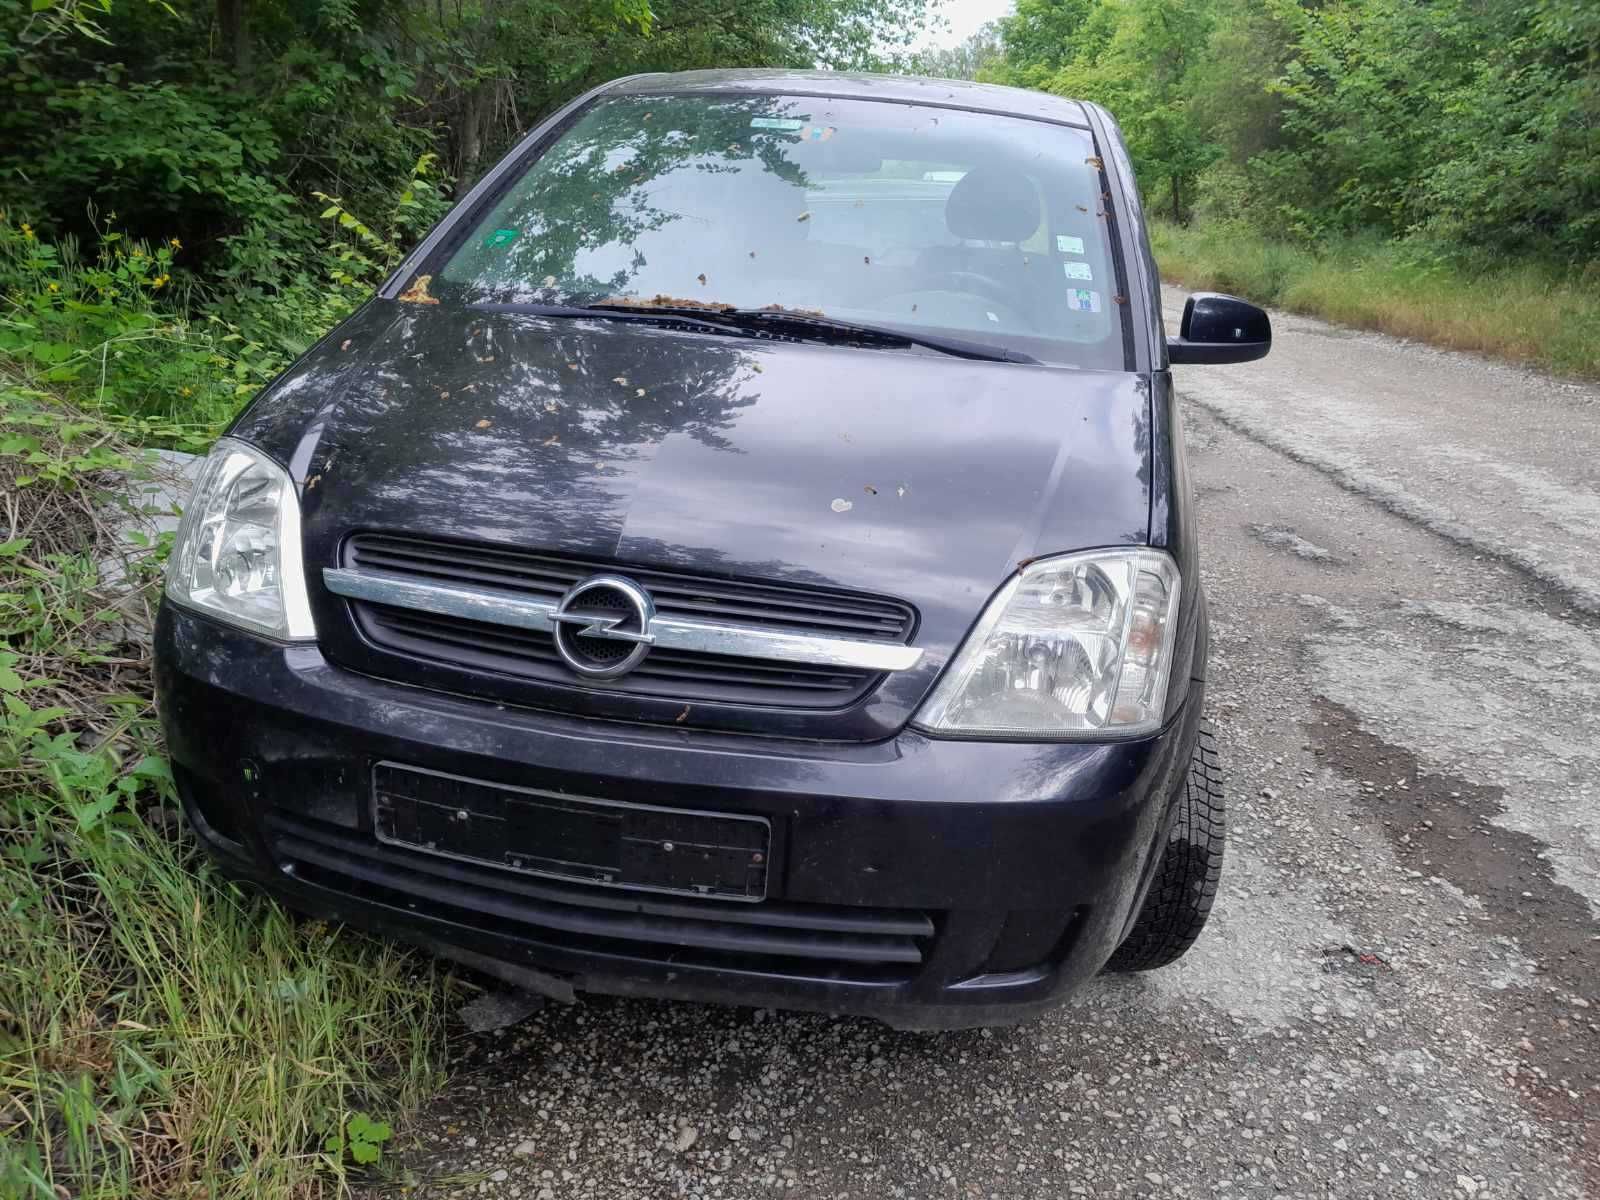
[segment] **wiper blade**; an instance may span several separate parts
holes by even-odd
[[[876,340],[883,344],[918,345],[955,356],[974,360],[1037,364],[1039,360],[1022,352],[981,343],[897,327],[866,324],[834,318],[818,313],[808,313],[778,308],[739,308],[718,314],[724,319],[801,328],[813,336],[821,335],[833,340]]]
[[[754,326],[782,327],[793,336],[830,341],[869,341],[884,345],[902,346],[917,345],[965,359],[1038,365],[1039,360],[1023,352],[987,344],[901,328],[860,323],[829,317],[819,312],[805,312],[774,307],[741,308],[709,302],[638,301],[622,299],[579,306],[509,303],[480,306],[557,317],[596,317],[607,319],[664,322],[693,326],[704,331],[736,336],[759,336]]]
[[[572,305],[502,302],[477,304],[473,307],[559,318],[589,318],[691,326],[699,330],[728,336],[749,337],[756,336],[750,329],[739,325],[710,319],[700,311],[687,307],[599,303],[588,305]]]

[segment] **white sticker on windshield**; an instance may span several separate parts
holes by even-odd
[[[799,119],[776,118],[766,117],[756,117],[751,119],[750,128],[790,131],[798,131],[804,126],[805,122]]]
[[[1065,276],[1069,279],[1088,281],[1093,281],[1092,267],[1087,262],[1075,261],[1069,261],[1062,264]]]
[[[1096,313],[1101,312],[1101,297],[1097,291],[1086,289],[1074,288],[1067,291],[1067,306],[1069,310]]]
[[[1082,238],[1062,235],[1058,235],[1056,239],[1057,248],[1060,253],[1081,254],[1085,252],[1084,242]]]

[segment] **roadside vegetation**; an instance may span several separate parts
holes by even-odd
[[[290,915],[226,882],[204,862],[182,827],[153,709],[148,636],[169,541],[137,509],[164,466],[155,449],[202,451],[255,391],[367,296],[396,258],[528,124],[591,83],[631,71],[705,66],[865,62],[919,27],[924,0],[756,0],[730,10],[709,0],[489,0],[445,6],[400,0],[291,4],[276,0],[0,0],[0,1198],[303,1198],[344,1193],[354,1179],[382,1172],[401,1121],[438,1081],[455,984],[428,958]]]
[[[1494,264],[1420,254],[1406,241],[1346,238],[1315,248],[1294,241],[1265,239],[1252,229],[1230,222],[1196,222],[1186,227],[1162,220],[1152,223],[1152,243],[1165,279],[1191,290],[1217,290],[1245,296],[1267,305],[1449,348],[1481,353],[1574,375],[1600,378],[1600,268],[1571,272],[1538,260],[1517,264]]]
[[[1014,14],[941,57],[939,66],[969,76],[1099,101],[1117,115],[1130,145],[1149,211],[1158,217],[1158,260],[1169,278],[1193,287],[1216,287],[1334,320],[1593,376],[1600,372],[1600,6],[1589,0],[1090,0],[1018,0]]]

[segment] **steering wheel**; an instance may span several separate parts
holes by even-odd
[[[1014,304],[1016,297],[1016,288],[1008,286],[996,279],[973,271],[956,270],[941,273],[941,283],[945,285],[941,290],[962,290],[987,297],[1009,306]]]

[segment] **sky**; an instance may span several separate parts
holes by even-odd
[[[948,23],[948,29],[937,31],[931,36],[925,36],[916,47],[933,49],[952,47],[959,44],[974,33],[986,22],[1009,14],[1013,8],[1012,0],[944,0],[938,11]]]

